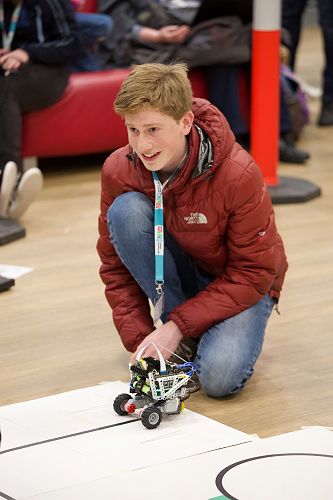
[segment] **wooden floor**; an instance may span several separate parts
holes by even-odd
[[[0,248],[0,263],[34,267],[33,272],[17,280],[14,289],[0,295],[1,324],[0,345],[0,405],[8,404],[96,384],[104,380],[128,380],[128,354],[124,351],[113,326],[111,314],[103,295],[103,288],[98,275],[99,261],[95,250],[99,204],[99,161],[86,168],[73,167],[60,171],[47,169],[43,193],[22,219],[27,231],[26,238]],[[267,436],[298,429],[302,425],[333,425],[333,160],[333,127],[324,129],[311,124],[305,132],[300,145],[309,150],[313,156],[306,166],[279,165],[279,175],[300,177],[321,185],[323,193],[321,197],[304,204],[276,206],[278,227],[284,239],[290,266],[280,304],[281,315],[273,314],[269,324],[263,352],[257,365],[256,373],[243,392],[237,397],[218,401],[197,392],[188,402],[189,408],[246,432]],[[317,30],[307,30],[300,52],[299,72],[309,83],[319,85],[322,60],[319,36]],[[319,102],[314,100],[311,104],[313,124],[315,123]]]

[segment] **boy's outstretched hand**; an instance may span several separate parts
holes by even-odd
[[[179,344],[183,337],[177,325],[173,321],[169,321],[164,324],[156,329],[151,333],[141,342],[136,351],[132,355],[130,361],[131,364],[134,364],[138,352],[146,345],[148,345],[144,352],[144,357],[153,356],[151,357],[158,358],[157,353],[155,347],[149,343],[153,343],[160,351],[164,359],[168,359],[171,355],[177,348]]]

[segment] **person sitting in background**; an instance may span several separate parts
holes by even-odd
[[[239,90],[240,78],[250,74],[251,44],[252,0],[242,1],[234,0],[219,2],[211,0],[164,0],[149,2],[142,0],[124,0],[120,2],[113,0],[100,0],[99,7],[101,12],[111,15],[116,23],[112,36],[100,45],[101,55],[105,63],[120,66],[150,62],[185,62],[190,68],[204,66],[207,85],[208,99],[224,113],[238,141],[245,147],[249,147],[250,126],[249,121],[250,110],[241,102]],[[281,91],[281,133],[279,147],[281,161],[297,163],[303,163],[311,156],[306,152],[296,147],[295,143],[289,140],[291,123],[288,114],[288,108]],[[191,47],[192,34],[203,22],[211,21],[213,26],[215,19],[225,19],[225,38],[219,41],[220,45],[207,51],[207,38],[202,44],[198,37]]]
[[[43,180],[41,172],[36,166],[23,172],[21,153],[22,113],[38,110],[55,103],[65,91],[70,73],[70,64],[79,47],[73,11],[68,0],[0,0],[0,156],[0,216],[17,219],[24,213],[41,189]]]
[[[75,11],[75,18],[78,29],[78,34],[80,38],[82,47],[72,63],[72,71],[74,72],[97,71],[102,69],[102,65],[98,55],[97,47],[100,42],[110,36],[112,32],[113,22],[111,17],[107,15],[96,13],[79,12],[84,0],[70,0]]]

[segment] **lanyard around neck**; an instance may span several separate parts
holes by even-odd
[[[18,19],[19,17],[22,5],[21,1],[15,8],[12,14],[9,27],[8,33],[6,33],[5,21],[4,14],[4,9],[3,0],[0,0],[0,25],[2,33],[2,44],[4,49],[10,50],[13,39],[16,31]]]
[[[156,290],[159,295],[163,294],[162,293],[162,289],[164,282],[164,266],[163,262],[164,256],[164,230],[163,207],[163,197],[162,193],[163,187],[160,181],[156,172],[152,172],[155,188],[154,222],[155,255],[155,278]]]

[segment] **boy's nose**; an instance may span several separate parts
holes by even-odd
[[[139,138],[138,141],[137,145],[138,149],[138,152],[142,154],[148,154],[152,152],[152,142],[144,138]]]

